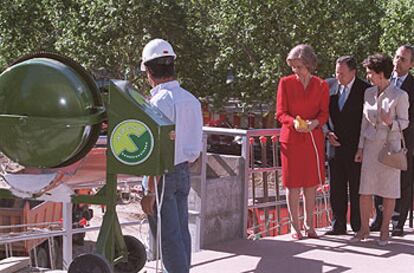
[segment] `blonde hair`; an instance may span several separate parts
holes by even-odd
[[[291,67],[291,61],[294,60],[301,60],[305,67],[312,73],[316,69],[317,61],[317,57],[315,53],[313,48],[309,45],[305,44],[300,44],[291,49],[286,59],[287,64]]]

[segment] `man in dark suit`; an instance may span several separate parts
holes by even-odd
[[[414,77],[409,72],[412,67],[414,67],[414,47],[410,45],[403,45],[397,49],[394,58],[394,70],[391,81],[395,85],[408,93],[410,105],[409,110],[409,126],[403,132],[408,151],[407,155],[408,161],[408,170],[401,172],[401,197],[397,200],[392,218],[393,227],[392,236],[403,236],[404,232],[403,228],[409,211],[412,198],[413,170],[413,163],[412,159],[414,144]],[[370,227],[370,231],[379,231],[382,221],[382,198],[377,196],[375,198],[376,217]]]
[[[370,85],[356,76],[356,60],[351,56],[344,56],[337,59],[336,64],[336,74],[337,84],[333,84],[331,88],[337,90],[331,90],[330,103],[330,114],[329,131],[327,134],[330,145],[334,146],[334,151],[332,157],[329,161],[330,173],[330,198],[333,215],[332,229],[325,234],[330,235],[337,235],[346,234],[347,215],[348,203],[348,188],[349,190],[350,210],[351,219],[350,219],[352,230],[356,233],[360,228],[359,191],[361,163],[354,162],[354,157],[357,150],[359,139],[365,89],[367,89]]]

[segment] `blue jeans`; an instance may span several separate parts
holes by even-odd
[[[190,187],[189,168],[187,162],[176,165],[173,171],[165,175],[165,185],[163,202],[161,210],[161,232],[162,252],[163,262],[168,273],[188,273],[191,261],[191,239],[188,224],[188,198]],[[157,219],[156,212],[148,217],[151,232],[156,237]],[[158,184],[158,192],[161,193],[163,180]]]

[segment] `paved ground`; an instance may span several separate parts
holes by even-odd
[[[379,247],[375,242],[379,235],[376,231],[366,242],[354,243],[348,243],[352,235],[336,236],[324,236],[317,240],[313,239],[307,239],[300,241],[292,241],[289,235],[285,235],[271,238],[265,238],[257,241],[239,240],[213,246],[193,255],[193,259],[191,273],[278,273],[315,273],[324,272],[335,273],[344,272],[367,273],[414,273],[414,232],[410,231],[405,237],[394,239],[387,247]],[[142,272],[154,273],[155,264],[151,261]]]
[[[266,238],[254,241],[248,240],[238,240],[215,245],[193,254],[191,273],[303,273],[320,273],[324,272],[335,273],[345,272],[366,273],[414,273],[414,233],[412,229],[406,228],[407,234],[403,237],[394,238],[388,246],[382,247],[378,246],[375,240],[379,237],[379,232],[374,232],[366,242],[354,243],[348,243],[352,235],[334,236],[323,236],[319,239],[307,239],[300,241],[293,241],[289,235]],[[155,273],[155,262],[149,262],[140,273]],[[64,273],[64,271],[39,271],[51,273]],[[326,230],[320,229],[318,234],[323,234]],[[27,269],[24,273],[37,271]]]
[[[348,243],[352,235],[334,236],[323,236],[319,239],[307,239],[300,241],[292,241],[289,235],[261,239],[256,241],[246,240],[239,240],[218,244],[194,254],[193,257],[191,273],[303,273],[338,273],[342,272],[363,273],[414,273],[414,230],[409,230],[408,234],[403,237],[393,239],[389,245],[384,247],[379,247],[375,241],[379,236],[378,232],[374,232],[366,242],[354,243]],[[155,273],[155,262],[151,262],[139,273]],[[64,271],[47,271],[48,273],[59,272]],[[325,230],[319,230],[321,234]]]

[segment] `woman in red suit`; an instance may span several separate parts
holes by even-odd
[[[303,239],[299,222],[299,200],[301,188],[303,188],[305,213],[305,234],[311,238],[318,238],[313,226],[313,215],[317,185],[324,182],[325,177],[324,158],[325,149],[324,144],[324,135],[321,127],[327,122],[329,115],[329,90],[326,82],[312,74],[316,67],[317,58],[311,46],[302,44],[293,48],[289,53],[286,62],[291,68],[294,74],[280,78],[277,94],[277,101],[276,118],[282,125],[280,139],[281,146],[282,180],[286,189],[288,209],[290,214],[292,239]],[[298,116],[306,122],[306,126],[301,126]]]

